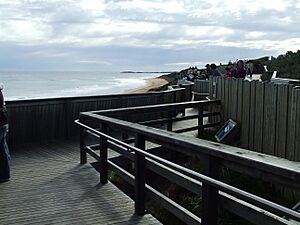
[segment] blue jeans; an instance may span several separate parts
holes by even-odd
[[[5,179],[9,179],[10,177],[10,171],[9,164],[10,156],[8,146],[6,141],[6,137],[8,129],[8,125],[7,124],[0,127],[0,180]]]

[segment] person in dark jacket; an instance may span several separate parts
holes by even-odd
[[[218,69],[217,68],[216,64],[211,64],[211,76],[221,76],[222,75]]]
[[[235,78],[240,78],[245,79],[246,75],[246,70],[244,68],[244,62],[241,60],[240,59],[237,63],[237,69],[235,74],[234,75]]]
[[[8,146],[6,141],[6,137],[8,129],[7,118],[7,114],[6,109],[4,103],[4,98],[2,92],[2,85],[0,88],[0,183],[4,182],[9,181],[10,177],[10,171],[9,164],[10,156]]]

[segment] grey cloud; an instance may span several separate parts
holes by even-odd
[[[0,50],[7,56],[1,54],[0,59],[0,69],[5,70],[9,69],[28,70],[54,70],[58,71],[67,70],[90,70],[111,71],[133,69],[141,70],[145,69],[154,70],[165,69],[172,70],[174,66],[164,66],[167,64],[182,62],[195,62],[199,61],[220,63],[218,62],[226,62],[230,59],[242,58],[246,55],[250,57],[269,55],[271,52],[254,49],[249,49],[229,47],[204,46],[199,48],[173,49],[146,48],[126,47],[116,46],[87,48],[67,47],[59,45],[54,45],[50,47],[38,46],[24,47],[7,45],[5,46],[0,46]],[[53,54],[63,52],[66,54],[59,57],[47,57],[47,54]],[[77,63],[81,61],[101,61],[109,63]],[[40,53],[36,55],[32,54],[33,51]],[[18,50],[19,54],[12,54]],[[41,57],[41,51],[45,57]],[[202,65],[196,65],[201,67]]]
[[[78,1],[72,0],[66,1],[21,1],[17,6],[9,3],[0,4],[0,23],[12,20],[20,20],[24,19],[36,21],[41,24],[47,24],[49,31],[47,38],[42,44],[35,41],[19,44],[13,41],[5,43],[0,43],[0,50],[7,53],[6,57],[1,56],[0,68],[31,69],[29,68],[58,70],[70,68],[96,70],[109,70],[117,68],[123,69],[136,68],[154,68],[172,63],[205,61],[210,62],[215,60],[222,61],[243,57],[253,57],[280,53],[277,48],[271,51],[265,49],[261,46],[247,46],[248,41],[266,41],[271,42],[286,41],[292,38],[300,38],[300,10],[295,7],[297,1],[286,1],[287,7],[285,11],[261,9],[255,12],[243,11],[239,13],[239,19],[235,15],[226,11],[215,11],[211,4],[203,1],[185,1],[184,12],[176,13],[167,13],[143,10],[136,8],[121,9],[119,5],[124,0],[104,1],[106,8],[101,15],[95,15],[84,10],[77,5]],[[139,22],[153,23],[159,26],[158,31],[146,32],[126,32],[122,33],[114,32],[109,34],[97,29],[90,31],[89,26],[101,23],[101,19],[109,19],[112,23],[120,21],[135,24]],[[230,29],[234,32],[217,36],[209,32],[198,36],[192,36],[187,34],[202,26],[212,26],[216,29],[225,28]],[[50,58],[33,56],[31,52],[55,53],[63,57],[64,53],[71,55],[63,60],[54,57]],[[77,61],[97,61],[112,62],[112,65],[85,63],[78,65]],[[265,32],[266,36],[251,38],[247,35],[251,32]],[[223,42],[238,42],[240,47],[227,47],[221,44]],[[111,39],[108,43],[100,44],[96,41],[105,38]],[[186,44],[173,44],[179,40],[186,41]],[[285,21],[284,18],[290,18],[290,22]],[[222,4],[218,7],[222,9]],[[76,41],[71,41],[72,37]]]

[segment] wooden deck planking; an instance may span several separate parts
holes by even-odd
[[[13,224],[160,224],[155,218],[150,215],[139,217],[134,214],[134,202],[111,183],[104,185],[99,184],[99,174],[89,164],[83,165],[79,165],[79,158],[78,143],[73,141],[68,141],[58,142],[44,143],[37,145],[26,145],[13,150],[13,159],[11,163],[11,169],[12,177],[11,181],[0,184],[0,225]]]

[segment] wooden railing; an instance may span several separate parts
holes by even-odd
[[[176,133],[147,126],[120,119],[120,115],[129,114],[133,115],[137,112],[145,112],[166,109],[176,111],[191,107],[201,108],[207,105],[218,104],[218,101],[201,101],[193,103],[182,103],[153,106],[138,107],[126,109],[120,109],[81,113],[80,118],[76,123],[80,125],[80,138],[81,164],[87,163],[87,152],[98,161],[100,166],[100,182],[106,184],[108,177],[108,170],[112,170],[126,181],[134,186],[135,196],[135,212],[139,215],[145,214],[145,197],[156,200],[167,210],[186,223],[193,224],[216,225],[218,218],[218,209],[222,208],[239,216],[255,224],[264,224],[268,225],[281,224],[293,224],[292,220],[300,222],[300,213],[296,211],[229,185],[219,180],[221,166],[258,179],[279,184],[300,191],[300,163],[290,161],[272,156],[256,153],[242,149],[228,146],[181,135]],[[146,183],[146,171],[151,171],[161,176],[191,192],[202,196],[202,214],[201,218],[193,214],[151,186]],[[159,148],[170,149],[199,159],[203,168],[201,173],[188,169],[150,153],[153,148],[146,147],[148,142],[157,144]],[[108,149],[114,150],[134,163],[134,176],[108,158]],[[134,136],[134,147],[122,139],[111,136],[111,128]],[[99,144],[90,146],[86,144],[86,135],[91,135],[97,138]],[[100,150],[100,155],[95,151]]]
[[[137,122],[137,123],[149,126],[165,123],[167,124],[167,130],[172,131],[178,133],[182,133],[195,130],[201,131],[206,128],[216,127],[220,126],[220,111],[206,112],[205,108],[212,105],[216,106],[220,104],[218,100],[213,100],[211,101],[193,101],[189,102],[173,103],[154,105],[133,107],[122,108],[105,110],[95,111],[89,113],[97,114],[106,115],[121,119],[132,122]],[[191,120],[194,119],[198,119],[197,122],[198,122],[195,126],[184,128],[177,130],[173,130],[173,123],[178,121]],[[204,124],[203,119],[211,117],[219,117],[219,121],[212,123],[208,123]],[[185,110],[189,108],[193,108],[197,109],[197,113],[190,115],[186,115]],[[182,117],[177,117],[178,113],[182,113]],[[139,117],[140,114],[143,117]]]
[[[30,142],[43,141],[53,139],[64,139],[79,135],[78,130],[74,123],[74,120],[79,117],[79,113],[83,111],[89,111],[99,109],[107,109],[145,105],[171,103],[185,101],[186,90],[182,88],[179,89],[166,91],[137,94],[123,94],[96,96],[72,97],[53,98],[43,99],[35,99],[7,101],[6,103],[9,114],[9,143],[13,145],[21,144],[25,142]]]

